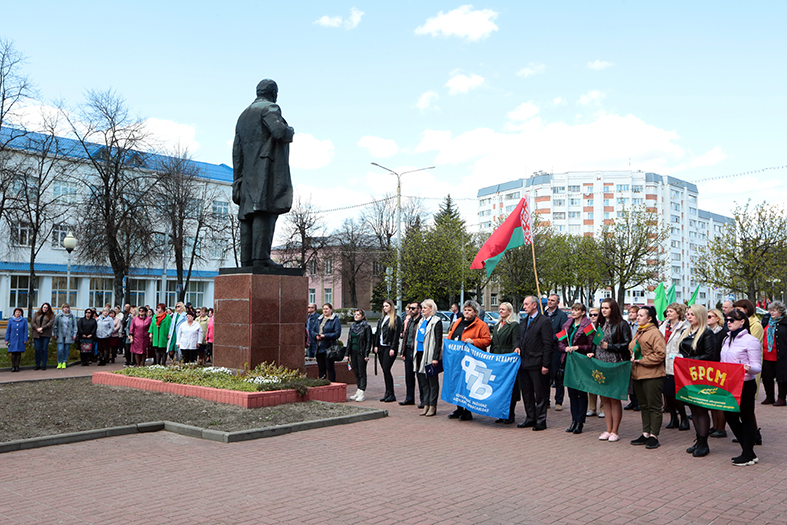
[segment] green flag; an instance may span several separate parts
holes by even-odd
[[[659,282],[656,287],[655,293],[654,306],[656,310],[659,322],[664,320],[664,312],[668,304],[663,284]]]
[[[667,306],[670,304],[677,302],[676,292],[675,288],[675,284],[674,281],[668,290],[666,296]]]
[[[635,343],[634,352],[633,351],[635,360],[638,360],[642,358],[641,348],[638,342]]]
[[[694,305],[697,299],[700,286],[698,284],[692,296],[688,302],[688,303],[689,306]]]
[[[564,384],[568,387],[578,390],[614,399],[626,400],[628,396],[628,390],[631,368],[631,361],[625,361],[618,363],[608,363],[593,359],[577,352],[567,353],[564,380]]]
[[[604,336],[604,334],[600,326],[596,331],[596,332],[593,338],[593,344],[594,344],[598,346],[602,341]]]

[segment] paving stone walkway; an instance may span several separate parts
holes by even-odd
[[[379,403],[383,388],[382,375],[370,377],[367,406],[388,408],[390,418],[227,445],[164,432],[127,436],[4,454],[0,458],[0,523],[27,524],[255,524],[284,523],[321,524],[433,524],[594,523],[745,524],[786,523],[787,505],[783,487],[787,466],[787,408],[756,406],[765,444],[757,449],[761,463],[750,467],[732,467],[730,460],[740,449],[728,439],[711,439],[711,455],[695,459],[683,451],[693,442],[693,431],[662,430],[660,449],[648,450],[627,443],[639,435],[639,414],[624,412],[620,442],[610,443],[596,439],[604,429],[604,420],[592,417],[581,436],[563,432],[570,422],[568,406],[561,412],[549,411],[547,432],[497,425],[483,416],[467,423],[445,418],[452,408],[441,401],[436,418],[419,417],[417,407]],[[397,393],[403,399],[403,364],[396,363]],[[524,418],[521,403],[516,417]]]

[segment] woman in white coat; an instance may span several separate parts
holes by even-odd
[[[195,321],[195,313],[190,309],[186,314],[186,321],[181,324],[178,328],[176,339],[176,344],[180,351],[184,363],[189,363],[196,362],[198,349],[202,341],[202,329],[199,323]]]

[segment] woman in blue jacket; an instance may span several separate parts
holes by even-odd
[[[23,316],[23,310],[20,308],[14,308],[13,317],[9,319],[5,335],[5,341],[11,358],[12,372],[19,372],[22,353],[25,351],[25,344],[28,342],[29,332],[27,320]]]
[[[332,345],[341,335],[341,323],[338,317],[333,313],[333,309],[331,303],[325,303],[322,308],[323,314],[319,317],[315,333],[311,334],[317,341],[319,341],[316,358],[318,365],[318,374],[319,378],[326,378],[326,373],[329,381],[334,382],[336,378],[334,362],[327,359],[327,351]]]

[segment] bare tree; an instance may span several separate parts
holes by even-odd
[[[123,282],[131,266],[147,263],[156,255],[152,224],[148,216],[150,207],[149,199],[153,178],[146,153],[148,135],[142,119],[131,116],[124,99],[111,90],[101,92],[88,90],[85,103],[73,115],[61,107],[61,113],[68,123],[71,134],[76,138],[80,155],[87,172],[72,178],[84,186],[85,191],[80,213],[80,237],[87,240],[79,245],[77,257],[90,264],[102,265],[108,262],[112,269],[115,302],[121,304],[124,297]]]
[[[73,170],[73,163],[67,160],[67,154],[57,133],[57,116],[42,114],[43,130],[39,133],[31,133],[19,140],[24,141],[24,150],[31,153],[19,155],[20,159],[13,169],[14,176],[12,188],[15,204],[9,216],[9,225],[13,246],[28,250],[29,258],[28,303],[28,317],[32,316],[35,285],[36,281],[35,262],[41,249],[49,240],[51,233],[53,246],[59,246],[70,228],[68,224],[69,206],[74,200],[76,192],[71,192],[68,177]]]
[[[189,285],[195,262],[206,260],[204,241],[211,238],[229,211],[229,202],[226,210],[214,210],[215,203],[219,202],[220,194],[216,187],[207,180],[192,161],[186,151],[177,151],[174,155],[162,158],[157,167],[156,181],[150,194],[158,221],[167,223],[166,233],[175,261],[177,283],[181,288],[177,301],[183,301]]]
[[[618,217],[614,222],[605,224],[602,229],[600,243],[603,257],[599,262],[603,270],[604,280],[612,287],[613,295],[619,304],[624,304],[625,290],[658,281],[665,265],[663,244],[669,235],[669,228],[659,224],[659,218],[655,212],[649,211],[643,207],[637,207],[631,210],[619,212]]]
[[[290,263],[305,269],[310,261],[315,259],[320,249],[328,245],[329,241],[323,218],[311,200],[303,201],[301,197],[297,197],[289,213],[285,215],[284,236],[285,240],[282,252],[282,263]]]
[[[350,297],[350,304],[355,307],[359,306],[358,297],[358,286],[362,280],[367,280],[371,278],[374,260],[379,252],[376,248],[374,237],[366,233],[365,229],[362,224],[351,219],[346,219],[340,229],[334,235],[340,250],[342,276],[348,286]]]

